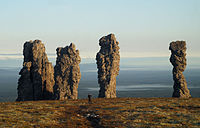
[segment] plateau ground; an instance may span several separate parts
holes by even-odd
[[[0,127],[71,127],[69,128],[78,127],[103,127],[101,128],[107,127],[112,128],[117,127],[121,128],[126,127],[187,127],[200,127],[200,98],[179,99],[177,98],[117,98],[109,99],[101,98],[92,99],[92,104],[88,103],[87,99],[72,100],[50,101],[39,101],[17,102],[8,102],[0,103]]]

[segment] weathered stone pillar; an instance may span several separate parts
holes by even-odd
[[[171,54],[170,61],[172,63],[173,67],[173,73],[174,87],[173,85],[174,91],[172,97],[188,98],[191,97],[189,90],[188,91],[186,80],[183,74],[184,71],[186,67],[186,42],[184,41],[178,41],[174,42],[171,42],[170,45],[169,50],[171,50]]]
[[[119,49],[119,45],[118,47],[119,42],[117,42],[114,34],[110,34],[108,35],[103,37],[99,40],[100,50],[97,54],[96,57],[98,72],[98,82],[100,86],[99,95],[98,97],[113,98],[117,97],[116,96],[116,77],[119,73],[119,66],[120,58]]]
[[[38,100],[44,100],[53,99],[53,87],[55,82],[54,81],[54,70],[52,65],[48,60],[47,55],[45,52],[45,47],[43,43],[39,40],[25,42],[23,52],[24,58],[23,67],[19,73],[21,76],[18,81],[18,99],[17,97],[16,101]]]
[[[78,85],[81,78],[81,76],[79,64],[81,61],[81,59],[79,55],[79,50],[76,50],[75,46],[72,42],[70,45],[63,48],[61,47],[57,48],[57,55],[56,64],[54,68],[55,72],[54,77],[55,75],[55,85],[54,90],[56,99],[60,100],[69,99],[77,99],[78,97]]]

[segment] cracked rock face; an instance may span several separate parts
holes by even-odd
[[[75,46],[72,42],[70,45],[63,48],[61,47],[57,48],[57,57],[56,64],[54,68],[55,72],[54,76],[55,78],[55,85],[54,90],[56,99],[62,100],[67,99],[77,99],[78,97],[78,85],[81,78],[81,76],[79,64],[81,61],[81,59],[79,55],[79,50],[76,50]]]
[[[98,72],[98,82],[100,86],[99,95],[98,97],[103,98],[115,98],[116,96],[116,78],[119,73],[119,66],[120,58],[119,49],[119,45],[118,47],[119,42],[117,42],[114,34],[110,34],[108,35],[103,37],[99,40],[100,50],[97,54],[96,57]]]
[[[24,47],[23,52],[24,58],[23,67],[20,72],[19,75],[21,75],[18,81],[18,99],[17,97],[16,101],[38,100],[46,100],[53,99],[53,87],[55,82],[54,81],[54,70],[52,65],[48,60],[47,55],[45,52],[45,47],[43,43],[39,40],[34,40],[36,41],[29,41],[24,44]]]
[[[186,67],[186,42],[184,41],[177,41],[175,42],[171,42],[170,45],[169,50],[171,50],[171,54],[170,61],[173,66],[173,73],[174,87],[173,85],[174,91],[172,97],[188,98],[191,97],[189,90],[188,91],[186,80],[183,74],[184,71]]]

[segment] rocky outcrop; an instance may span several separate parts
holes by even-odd
[[[171,50],[171,54],[170,61],[172,63],[173,67],[173,73],[174,87],[173,85],[174,90],[172,98],[173,97],[187,98],[191,97],[189,90],[188,91],[186,80],[183,74],[184,71],[186,67],[186,42],[184,41],[177,41],[175,42],[171,42],[170,45],[169,50]]]
[[[97,54],[96,57],[98,72],[98,82],[100,86],[99,95],[98,97],[103,98],[103,97],[108,98],[115,98],[116,96],[116,77],[119,73],[119,66],[120,58],[119,49],[119,45],[118,47],[119,42],[117,42],[114,34],[111,34],[103,37],[99,40],[100,50]]]
[[[79,55],[79,50],[76,50],[75,46],[72,42],[70,45],[63,48],[57,48],[57,55],[56,64],[54,68],[55,74],[54,73],[55,79],[55,85],[54,90],[56,99],[62,100],[67,99],[77,99],[78,97],[78,86],[81,76],[79,64],[81,60],[80,56]]]
[[[47,55],[45,52],[45,47],[43,43],[39,40],[34,40],[36,41],[29,41],[24,44],[24,47],[23,52],[24,58],[23,67],[20,72],[19,75],[21,75],[18,81],[18,99],[17,97],[16,101],[38,100],[46,100],[53,99],[53,87],[55,82],[54,81],[54,72],[52,64],[48,61]]]

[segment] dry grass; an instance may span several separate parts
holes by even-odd
[[[183,127],[200,127],[200,98],[181,99],[173,98],[118,98],[114,99],[93,99],[93,104],[88,104],[86,99],[77,100],[57,101],[38,101],[20,102],[0,103],[0,128],[9,127],[29,127],[53,127],[51,128],[60,127],[77,128],[98,127],[112,128],[119,127],[125,127],[129,128],[142,127]],[[97,117],[93,117],[90,115],[97,115]]]

